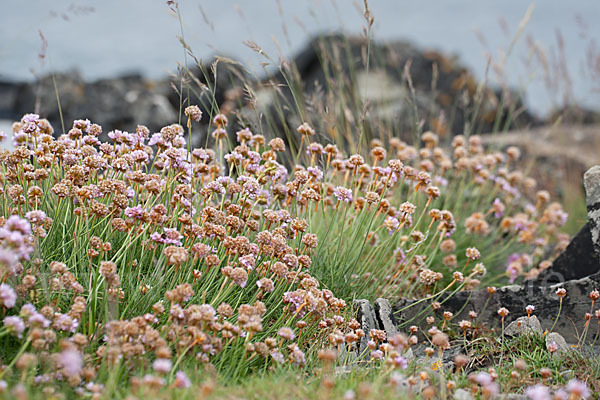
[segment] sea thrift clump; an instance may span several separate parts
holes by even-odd
[[[269,369],[309,366],[319,353],[327,364],[336,362],[336,355],[358,350],[363,342],[373,361],[392,369],[409,370],[406,350],[419,341],[416,328],[409,336],[387,336],[384,330],[364,331],[345,302],[354,298],[417,297],[431,300],[431,310],[443,313],[443,324],[437,327],[434,316],[425,316],[430,329],[424,332],[441,354],[449,347],[457,326],[463,339],[477,334],[479,328],[474,315],[456,325],[437,293],[476,288],[503,273],[507,282],[535,273],[557,253],[559,230],[565,216],[560,206],[525,185],[509,162],[516,154],[486,153],[477,137],[456,136],[451,150],[441,147],[441,138],[432,132],[422,136],[422,143],[375,139],[364,152],[349,152],[342,144],[310,142],[324,131],[303,120],[298,127],[296,144],[283,140],[244,120],[225,109],[208,119],[207,148],[190,148],[192,130],[203,117],[199,106],[186,107],[187,127],[175,123],[153,132],[141,124],[132,132],[117,130],[105,133],[93,121],[77,120],[56,136],[48,121],[29,113],[13,126],[15,150],[0,150],[0,272],[0,304],[4,312],[1,339],[9,354],[30,353],[40,357],[35,376],[39,385],[65,384],[84,396],[99,398],[112,371],[133,387],[151,391],[192,386],[187,367],[201,365],[234,378]],[[489,397],[498,391],[495,377],[480,377],[480,389]],[[2,360],[6,365],[25,368],[34,362],[27,354],[20,360]],[[511,254],[498,253],[505,241],[512,241]],[[456,183],[461,181],[463,201],[457,202]],[[432,383],[422,375],[423,385]]]

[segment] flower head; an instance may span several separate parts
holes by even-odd
[[[80,374],[82,370],[83,366],[83,359],[81,353],[73,349],[66,349],[61,352],[58,356],[58,365],[67,376],[75,376]]]

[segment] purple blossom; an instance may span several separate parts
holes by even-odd
[[[35,312],[29,317],[28,322],[29,327],[33,327],[37,326],[45,328],[49,327],[50,321],[44,317],[41,313]]]
[[[210,190],[211,190],[216,193],[223,195],[227,192],[226,191],[223,185],[216,181],[211,181],[213,182],[209,182],[205,187]]]
[[[371,357],[376,360],[379,360],[383,358],[383,352],[380,350],[375,350],[371,352]]]
[[[25,329],[25,325],[23,321],[20,317],[16,316],[6,316],[3,321],[5,326],[8,330],[10,332],[14,334],[18,337],[21,338],[23,333]]]
[[[226,154],[224,157],[226,161],[230,164],[238,164],[242,162],[243,160],[243,156],[240,154],[236,152],[233,152]]]
[[[338,201],[351,202],[353,198],[353,195],[351,190],[341,186],[338,186],[334,189],[333,193],[335,197],[336,197]]]
[[[17,231],[24,235],[31,235],[31,225],[27,220],[20,217],[16,215],[13,215],[8,218],[3,228],[9,231]]]
[[[83,130],[81,131],[87,132],[87,131],[91,125],[91,121],[88,119],[79,119],[73,121],[73,126],[76,127],[81,127],[79,128]]]
[[[12,250],[0,247],[0,270],[2,270],[7,269],[10,274],[14,274],[14,267],[18,261],[18,255]]]
[[[406,369],[408,366],[408,362],[406,358],[401,356],[396,356],[393,360],[395,365],[401,368],[402,369]]]
[[[320,168],[316,167],[308,167],[307,170],[309,174],[313,177],[315,181],[319,182],[322,180],[323,176],[323,172]]]
[[[21,307],[20,315],[24,317],[29,317],[37,312],[35,306],[29,303],[25,304]]]
[[[251,199],[256,199],[256,198],[260,192],[261,186],[255,178],[251,177],[246,177],[246,179],[240,179],[244,177],[243,176],[238,179],[238,183],[243,182],[243,186],[242,193],[246,195]]]
[[[151,137],[148,143],[151,146],[158,145],[156,144],[163,146],[161,147],[166,147],[167,145],[162,136],[160,133],[154,133]]]
[[[580,381],[576,379],[571,379],[568,383],[566,387],[567,392],[572,395],[578,396],[577,398],[588,399],[590,396],[590,392],[586,384],[586,383]]]
[[[26,213],[25,216],[31,223],[36,224],[41,224],[45,222],[47,217],[46,213],[44,211],[38,210],[33,210]]]
[[[17,298],[17,295],[13,288],[7,284],[0,284],[0,301],[3,307],[7,308],[11,308],[15,306]]]
[[[484,386],[486,386],[492,383],[493,381],[489,373],[484,372],[480,372],[475,376],[475,380],[479,385]]]
[[[284,357],[282,353],[277,351],[272,351],[270,354],[274,361],[278,363],[282,363],[285,361]]]
[[[127,217],[137,219],[142,219],[145,213],[143,207],[140,205],[138,205],[134,207],[127,207],[124,212]]]
[[[79,325],[79,321],[73,318],[67,314],[61,314],[54,320],[53,327],[61,331],[66,331],[74,333],[77,329]]]
[[[549,388],[541,384],[537,384],[536,386],[530,387],[526,389],[525,394],[530,400],[550,400],[552,399]]]
[[[163,228],[163,233],[154,232],[150,236],[151,240],[159,243],[176,245],[177,246],[181,246],[182,242],[180,241],[183,237],[176,228]]]
[[[81,354],[77,351],[73,349],[66,349],[59,354],[57,362],[59,366],[62,370],[64,374],[70,377],[76,376],[80,374],[82,370],[83,366],[83,359]]]
[[[156,372],[164,374],[168,373],[171,369],[172,367],[172,363],[170,359],[158,358],[153,363],[153,368]]]
[[[21,119],[21,122],[24,123],[37,123],[39,120],[40,116],[37,114],[31,113],[27,113],[29,114],[25,114]]]
[[[191,382],[187,376],[184,371],[178,371],[175,376],[174,384],[176,388],[185,389],[191,387]]]
[[[242,265],[245,269],[250,270],[252,270],[255,266],[255,257],[251,254],[239,258],[240,265]]]
[[[495,198],[495,199],[492,204],[492,205],[494,212],[494,216],[497,218],[501,218],[504,214],[505,207],[504,205],[499,198]]]

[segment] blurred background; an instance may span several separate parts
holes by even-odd
[[[600,16],[600,4],[594,0],[571,1],[549,0],[534,2],[519,0],[492,1],[386,0],[370,0],[369,5],[374,18],[373,38],[382,41],[405,39],[419,46],[458,55],[461,61],[480,79],[484,77],[490,56],[498,63],[508,51],[520,24],[530,7],[534,6],[529,19],[507,58],[503,78],[512,86],[525,88],[525,98],[531,110],[540,114],[548,113],[566,94],[548,93],[547,76],[535,65],[538,61],[533,51],[533,44],[543,51],[552,69],[562,61],[567,70],[553,73],[567,75],[573,84],[569,89],[570,100],[591,107],[599,103],[599,86],[590,86],[590,56],[600,36],[600,29],[596,22]],[[4,5],[0,18],[0,80],[33,80],[35,76],[53,71],[78,70],[85,79],[109,78],[124,73],[139,72],[149,78],[159,78],[176,69],[177,62],[183,62],[183,51],[176,37],[181,32],[178,19],[170,12],[166,1],[110,0],[26,0]],[[361,33],[363,24],[362,3],[349,0],[287,0],[219,1],[184,0],[179,2],[185,39],[198,57],[205,58],[216,53],[226,55],[254,67],[260,75],[259,56],[242,43],[247,40],[256,41],[269,55],[291,57],[303,48],[310,37],[327,32]],[[42,65],[38,56],[43,48],[39,31],[47,40],[47,56]],[[497,74],[490,73],[490,78],[498,78]]]

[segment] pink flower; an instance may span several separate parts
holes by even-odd
[[[63,370],[64,374],[68,376],[74,376],[79,375],[83,367],[83,359],[81,355],[78,351],[71,349],[66,349],[59,354],[58,359],[58,363],[59,367]]]
[[[24,323],[22,319],[16,316],[6,316],[3,321],[5,326],[8,330],[10,332],[14,334],[18,337],[20,338],[25,328],[25,327]]]
[[[174,383],[175,387],[182,389],[188,388],[191,386],[191,382],[187,376],[184,371],[178,371],[175,376],[175,378]]]
[[[550,400],[552,399],[549,388],[541,384],[536,385],[525,390],[525,395],[531,400]]]
[[[153,368],[156,372],[165,374],[169,372],[170,371],[172,367],[172,363],[170,359],[158,358],[153,363]]]
[[[573,398],[577,398],[588,399],[590,396],[590,392],[586,384],[576,379],[572,379],[567,383],[566,389],[571,396],[576,396]]]
[[[10,308],[14,307],[16,303],[17,297],[16,293],[12,287],[6,284],[0,284],[0,304],[6,308]]]
[[[335,197],[336,197],[338,201],[351,202],[353,197],[352,191],[351,190],[341,186],[337,186],[334,190],[333,193]]]

